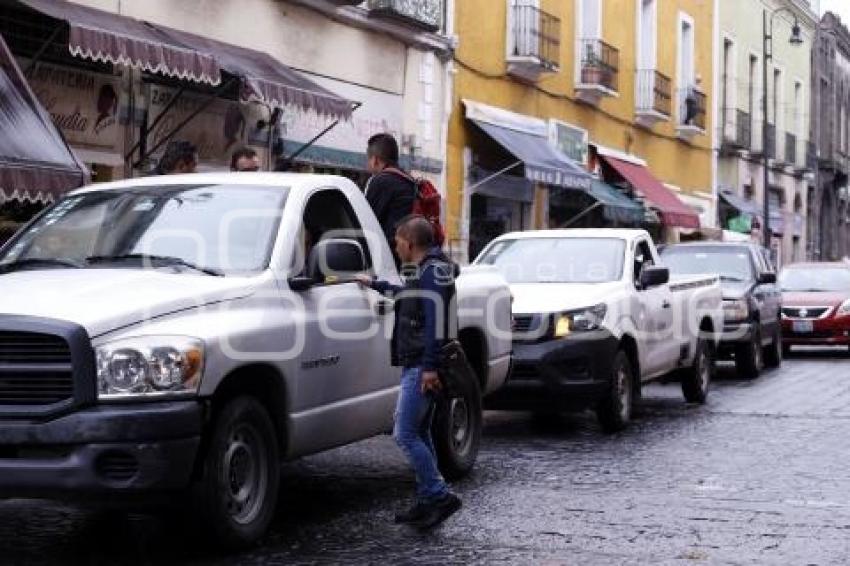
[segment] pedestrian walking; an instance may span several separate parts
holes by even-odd
[[[242,147],[232,152],[230,167],[231,171],[236,172],[255,172],[260,171],[261,165],[259,155],[254,149],[247,147]]]
[[[377,218],[393,253],[397,268],[401,264],[400,259],[395,250],[394,242],[395,232],[399,221],[412,213],[416,194],[416,183],[410,176],[405,174],[399,167],[399,150],[397,142],[392,135],[384,133],[370,137],[367,146],[367,169],[372,175],[366,186],[365,196]]]
[[[440,351],[443,345],[456,335],[457,315],[455,280],[459,270],[436,245],[432,224],[422,216],[410,216],[401,220],[395,234],[395,248],[405,267],[405,283],[402,288],[364,275],[358,277],[359,283],[395,299],[395,324],[392,337],[392,364],[401,368],[401,389],[396,409],[393,437],[406,456],[416,476],[416,498],[411,508],[395,515],[395,521],[424,529],[434,528],[460,509],[462,501],[450,491],[439,471],[431,431],[437,398],[442,387],[438,371],[440,367]]]
[[[183,140],[173,140],[168,143],[164,152],[160,159],[155,172],[159,175],[181,174],[196,173],[198,164],[198,148],[190,142]]]

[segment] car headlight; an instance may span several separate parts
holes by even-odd
[[[203,371],[204,353],[203,342],[195,338],[179,336],[151,336],[118,340],[104,344],[96,348],[97,377],[98,381],[98,398],[102,400],[174,395],[188,395],[197,393]]]
[[[850,300],[846,300],[838,309],[835,316],[845,316],[850,315]]]
[[[560,314],[555,317],[554,334],[555,338],[561,338],[566,336],[573,332],[591,331],[601,329],[607,311],[607,307],[604,303],[590,308]]]
[[[724,300],[723,303],[724,318],[728,321],[743,321],[748,319],[750,315],[749,306],[748,302],[744,299],[737,299],[735,300]]]

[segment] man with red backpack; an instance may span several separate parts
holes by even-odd
[[[367,167],[372,176],[367,184],[365,195],[382,228],[385,237],[392,251],[397,267],[401,264],[395,250],[394,241],[397,226],[400,221],[412,214],[423,216],[431,222],[435,235],[435,243],[439,246],[443,245],[444,234],[440,221],[440,206],[441,198],[438,192],[429,181],[415,179],[399,167],[399,148],[394,136],[382,132],[369,138],[367,149]]]

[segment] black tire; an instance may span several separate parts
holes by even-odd
[[[215,417],[207,450],[203,462],[202,476],[193,489],[195,511],[216,544],[228,550],[243,549],[257,542],[266,532],[275,514],[280,480],[280,463],[277,437],[274,426],[264,406],[252,397],[243,396],[228,402]]]
[[[740,378],[749,379],[753,379],[757,378],[763,369],[763,349],[761,343],[761,335],[760,330],[757,326],[752,338],[748,343],[736,345],[735,354],[735,360],[736,370]]]
[[[782,348],[783,358],[787,358],[791,356],[792,350],[792,348],[790,344],[783,344]]]
[[[681,384],[684,397],[688,403],[705,404],[714,374],[715,368],[715,357],[713,345],[705,340],[699,339],[692,367],[686,369],[681,372]]]
[[[773,369],[781,367],[783,359],[783,351],[781,329],[780,323],[777,321],[777,326],[773,333],[773,339],[770,344],[764,349],[763,354],[764,362],[766,367]]]
[[[464,379],[462,388],[455,397],[441,396],[437,403],[434,419],[432,425],[432,436],[437,456],[438,466],[444,478],[448,481],[455,481],[463,478],[470,474],[474,467],[479,451],[483,425],[483,405],[479,383],[474,379]]]
[[[635,388],[633,371],[627,355],[622,351],[618,351],[611,368],[611,375],[609,379],[609,390],[596,408],[597,417],[603,430],[608,433],[614,433],[622,430],[629,424],[632,415],[635,392]]]

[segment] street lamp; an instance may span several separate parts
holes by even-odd
[[[791,45],[798,46],[803,44],[802,30],[796,15],[789,7],[781,7],[772,11],[768,18],[768,12],[764,10],[763,17],[764,21],[763,28],[763,111],[764,117],[762,126],[763,152],[763,212],[764,216],[763,227],[763,239],[765,248],[770,249],[771,239],[769,200],[769,155],[767,150],[768,134],[768,63],[773,57],[773,31],[775,18],[778,14],[786,12],[794,16],[794,20],[789,41]],[[774,139],[774,151],[777,141]],[[776,91],[776,84],[773,89]],[[774,91],[774,96],[778,95]]]

